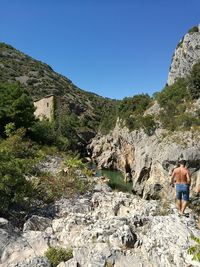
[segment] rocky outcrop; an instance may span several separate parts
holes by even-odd
[[[192,132],[178,132],[171,134],[161,129],[157,130],[154,135],[149,136],[142,131],[143,130],[130,132],[126,127],[121,128],[118,123],[110,135],[95,138],[90,145],[90,148],[92,152],[92,158],[97,164],[99,168],[116,169],[120,170],[124,173],[128,173],[131,175],[133,183],[133,192],[147,199],[151,198],[155,199],[166,196],[168,198],[173,198],[173,191],[170,187],[170,183],[169,174],[179,159],[183,158],[187,160],[189,169],[192,175],[193,187],[195,187],[200,175],[199,168],[200,170],[200,139],[198,133]]]
[[[200,25],[197,27],[195,27],[184,36],[177,46],[173,56],[171,65],[168,77],[168,82],[167,80],[168,85],[170,85],[174,83],[178,78],[182,78],[189,74],[194,64],[198,63],[199,62],[200,56]]]
[[[198,262],[192,261],[187,252],[188,247],[193,244],[190,236],[193,235],[200,237],[200,232],[196,227],[195,216],[191,213],[189,218],[185,217],[179,217],[173,203],[168,202],[164,203],[153,200],[148,201],[127,193],[115,192],[94,192],[72,199],[61,199],[50,207],[57,211],[52,219],[35,216],[29,219],[22,233],[14,231],[9,222],[4,219],[0,219],[0,267],[15,267],[19,266],[24,267],[49,267],[51,263],[44,257],[44,253],[49,246],[71,247],[73,251],[73,258],[66,262],[59,263],[58,267],[73,267],[77,266],[82,267],[103,267],[107,266],[120,267],[136,267],[140,266],[157,267],[177,267],[200,266]],[[31,223],[31,227],[27,227]]]

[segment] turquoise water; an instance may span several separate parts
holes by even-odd
[[[117,171],[105,170],[97,170],[97,176],[105,176],[109,178],[110,180],[108,184],[113,190],[115,190],[125,192],[130,192],[131,194],[132,186],[132,182],[124,182],[124,177],[121,172]]]

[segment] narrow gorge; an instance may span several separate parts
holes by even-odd
[[[77,87],[68,79],[56,73],[47,65],[33,59],[10,46],[3,43],[0,44],[0,69],[1,93],[8,89],[13,91],[21,88],[31,96],[31,105],[34,112],[33,101],[43,98],[59,99],[59,105],[52,102],[52,106],[56,106],[52,121],[44,118],[40,120],[34,119],[33,124],[27,126],[27,131],[22,128],[17,129],[7,113],[2,111],[1,123],[5,126],[0,130],[1,136],[0,151],[2,183],[0,179],[0,197],[1,203],[0,216],[0,267],[183,267],[200,266],[200,248],[198,242],[200,242],[200,46],[200,26],[194,26],[183,38],[177,46],[172,61],[166,86],[152,97],[143,94],[119,100],[106,99],[95,94],[83,91]],[[179,216],[175,204],[175,191],[170,182],[171,172],[180,159],[185,159],[192,178],[190,203],[187,209],[188,216]],[[118,170],[132,183],[132,192],[121,192],[109,186],[105,177],[97,177],[88,165],[88,161],[102,170]],[[33,169],[28,173],[24,173],[25,165],[33,164]],[[9,111],[11,98],[1,106],[8,105],[5,110]],[[24,194],[27,185],[32,186],[28,195]],[[16,187],[22,195],[15,194]],[[22,112],[17,112],[17,120]],[[55,252],[62,247],[60,254]],[[13,84],[18,87],[8,87]],[[9,175],[5,165],[9,168]],[[50,258],[47,251],[51,251]]]

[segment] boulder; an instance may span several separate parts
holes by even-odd
[[[51,226],[51,224],[52,220],[48,218],[43,217],[35,215],[32,215],[31,218],[28,219],[25,223],[23,227],[23,230],[24,232],[29,231],[44,231],[47,227]]]

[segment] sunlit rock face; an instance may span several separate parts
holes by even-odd
[[[200,231],[196,228],[195,217],[188,208],[190,215],[189,217],[179,217],[175,207],[174,202],[163,202],[155,200],[146,200],[128,193],[116,192],[98,192],[90,193],[70,199],[62,199],[57,201],[51,205],[51,209],[55,211],[51,218],[43,217],[34,215],[28,219],[24,226],[23,231],[18,231],[6,220],[0,217],[0,267],[50,267],[50,263],[44,255],[48,247],[71,247],[73,252],[73,258],[65,262],[60,263],[59,267],[73,267],[77,266],[84,267],[92,266],[101,267],[109,266],[118,267],[136,267],[140,266],[157,267],[163,266],[174,267],[179,266],[183,267],[194,266],[200,266],[197,262],[192,261],[191,256],[187,254],[187,250],[192,244],[191,235],[200,236]]]
[[[92,153],[92,158],[97,164],[99,168],[116,169],[120,170],[124,173],[130,173],[133,183],[133,193],[137,194],[147,199],[156,199],[166,197],[170,199],[174,198],[174,193],[170,185],[170,173],[176,164],[178,160],[183,159],[187,160],[189,169],[192,175],[192,189],[195,188],[199,176],[200,162],[199,160],[200,156],[200,140],[199,135],[191,132],[177,132],[169,135],[162,129],[157,130],[155,134],[151,136],[149,136],[142,131],[137,131],[129,132],[128,128],[117,125],[115,128],[109,135],[100,137],[94,139],[90,146]]]
[[[182,78],[189,74],[191,70],[193,65],[199,62],[200,56],[200,25],[197,26],[199,27],[195,27],[195,31],[189,32],[184,36],[177,46],[173,56],[171,65],[168,77],[168,82],[167,80],[168,85],[170,85],[174,83],[178,78]]]

